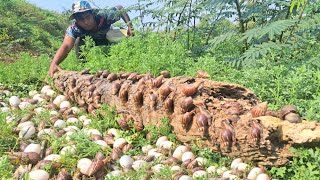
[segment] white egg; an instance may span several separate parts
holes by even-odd
[[[242,172],[246,171],[246,169],[248,166],[248,164],[244,163],[238,163],[235,168],[237,169],[235,170]]]
[[[31,121],[25,121],[27,122],[23,122],[19,124],[18,123],[17,129],[20,130],[25,127],[28,126],[34,126],[34,123]]]
[[[231,164],[231,169],[235,169],[236,165],[243,162],[241,158],[237,158],[233,160]]]
[[[174,143],[170,141],[163,141],[160,145],[160,147],[168,150],[172,150],[174,146]]]
[[[71,107],[73,113],[76,114],[80,113],[80,109],[79,108],[74,106],[75,107]]]
[[[38,169],[38,170],[31,171],[29,174],[29,179],[32,180],[48,180],[50,176],[49,173],[44,170],[42,170]]]
[[[206,161],[208,160],[202,157],[197,157],[196,160],[200,166],[205,166],[208,161]]]
[[[250,171],[247,177],[248,180],[255,180],[259,174],[265,173],[264,172],[264,170],[262,168],[258,167],[253,167]]]
[[[214,174],[218,171],[217,170],[216,166],[210,166],[207,168],[207,172],[210,174]]]
[[[19,138],[25,139],[29,139],[31,138],[34,133],[35,135],[35,127],[33,126],[24,126],[19,133]]]
[[[132,167],[133,169],[137,171],[138,170],[147,164],[147,162],[143,160],[137,160],[133,162]]]
[[[66,126],[66,122],[63,120],[59,119],[54,123],[54,127],[59,128],[65,128]]]
[[[29,107],[32,107],[32,104],[28,102],[22,102],[19,104],[19,108],[22,110],[23,110]]]
[[[142,152],[146,154],[147,154],[149,150],[153,148],[151,145],[146,145],[142,147]]]
[[[54,110],[52,110],[52,112],[51,110],[49,114],[52,116],[58,116],[59,114],[60,113]]]
[[[270,177],[266,174],[259,174],[256,179],[257,180],[270,180]]]
[[[195,171],[193,174],[193,178],[203,178],[207,177],[207,172],[203,170],[197,170],[199,171]]]
[[[77,168],[79,169],[82,174],[87,175],[89,174],[89,167],[91,166],[92,162],[90,159],[87,158],[83,158],[79,160],[77,164]]]
[[[11,96],[9,100],[10,107],[11,106],[17,108],[18,108],[19,105],[21,101],[19,97],[15,96]]]
[[[120,159],[119,162],[121,166],[121,167],[126,168],[131,168],[132,165],[134,161],[131,157],[127,155],[123,155]]]
[[[40,114],[46,110],[42,107],[39,107],[34,109],[36,115],[37,113],[37,115]]]
[[[32,97],[37,94],[38,94],[38,91],[34,90],[30,90],[32,91],[28,91],[30,92],[28,93],[30,97]]]
[[[60,151],[60,155],[62,155],[75,154],[76,152],[76,146],[74,145],[69,145],[71,146],[66,146],[61,149]]]
[[[157,164],[152,167],[153,172],[158,173],[165,167],[163,164]]]
[[[160,139],[159,137],[156,143],[156,146],[159,147],[160,147],[161,143],[165,141],[166,141],[170,140],[165,136],[161,136]]]
[[[62,101],[60,104],[60,109],[67,108],[71,108],[71,103],[68,101]]]
[[[112,171],[105,176],[109,179],[111,179],[122,176],[122,171],[118,170],[113,170],[115,171]]]
[[[123,148],[124,145],[128,143],[127,142],[124,138],[120,138],[116,140],[115,141],[113,145],[113,147],[119,148]]]
[[[192,152],[188,151],[184,153],[183,154],[181,158],[182,162],[183,162],[190,159],[192,160],[195,159],[195,156]]]
[[[56,93],[54,90],[50,89],[49,89],[45,91],[44,94],[52,98],[53,97],[57,94]]]
[[[60,107],[61,102],[66,101],[67,101],[67,100],[66,96],[62,95],[60,95],[56,96],[56,97],[53,101],[54,104],[58,107]]]
[[[10,108],[8,107],[1,107],[1,112],[10,112]]]
[[[44,136],[47,135],[52,135],[54,132],[54,130],[49,128],[47,128],[40,130],[38,133],[38,137]]]
[[[58,154],[51,154],[47,156],[43,159],[46,160],[58,162],[60,162],[61,158],[62,157]]]
[[[84,128],[85,127],[89,127],[89,126],[91,123],[91,119],[85,119],[83,123]]]
[[[181,160],[183,153],[187,152],[188,150],[189,152],[189,148],[183,145],[179,145],[175,150],[176,151],[174,151],[172,156],[178,159],[179,160]]]
[[[222,178],[224,179],[228,179],[232,174],[230,170],[223,172]]]
[[[26,153],[31,152],[36,152],[34,153],[40,154],[41,150],[41,145],[39,144],[32,144],[34,143],[30,144],[24,149],[25,154]]]
[[[180,171],[181,169],[181,167],[177,165],[175,165],[171,167],[171,171]]]
[[[74,117],[71,117],[67,119],[67,123],[74,124],[78,123],[80,121],[78,119]]]
[[[47,85],[43,86],[40,92],[41,92],[43,95],[45,91],[49,89],[53,89],[50,87],[52,86]]]
[[[111,134],[115,137],[119,137],[119,134],[117,129],[113,128],[112,128],[108,130],[107,134]]]
[[[228,170],[226,167],[222,166],[223,167],[218,168],[216,171],[218,175],[222,175],[224,172]]]
[[[182,175],[179,179],[180,180],[192,180],[194,179],[190,176],[186,175]]]
[[[96,140],[95,143],[101,146],[102,149],[105,149],[109,147],[107,143],[105,141],[101,140]]]

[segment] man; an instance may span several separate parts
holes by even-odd
[[[120,20],[120,16],[128,26],[127,35],[129,36],[133,36],[133,31],[132,24],[129,17],[127,13],[119,11],[124,7],[119,5],[109,10],[105,10],[97,11],[91,8],[90,4],[86,1],[77,1],[72,6],[72,13],[69,19],[75,19],[72,25],[68,27],[62,44],[56,53],[50,65],[48,73],[52,78],[55,72],[62,69],[58,66],[67,56],[73,47],[78,48],[83,42],[84,36],[91,36],[97,45],[104,45],[109,43],[107,38],[111,31],[110,30],[111,24],[115,23],[116,21]]]

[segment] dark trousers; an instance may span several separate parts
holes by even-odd
[[[75,52],[77,59],[80,59],[84,57],[81,57],[81,51],[80,46],[85,44],[84,40],[84,36],[83,38],[78,37],[75,42],[74,45]],[[108,43],[107,39],[93,39],[93,42],[94,40],[96,46],[105,45],[109,45],[109,41]]]

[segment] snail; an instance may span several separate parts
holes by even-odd
[[[102,78],[107,78],[110,73],[110,71],[108,70],[104,70],[101,75]]]
[[[149,95],[150,101],[150,108],[155,111],[157,104],[157,94],[155,92],[151,92]]]
[[[206,108],[206,106],[205,106],[203,101],[197,101],[193,103],[199,108],[201,114],[205,115],[207,119],[207,124],[210,126],[212,123],[212,116],[208,110]]]
[[[62,168],[59,172],[56,179],[59,180],[70,180],[73,178],[71,176],[65,168]]]
[[[208,127],[208,120],[207,116],[201,113],[197,115],[196,118],[196,124],[198,128],[198,129],[200,132],[204,132]]]
[[[261,138],[263,133],[263,129],[261,125],[261,123],[260,125],[257,119],[252,119],[250,122],[251,129],[250,132],[251,138],[252,138],[254,142],[259,142]]]
[[[113,95],[119,94],[118,93],[119,91],[121,86],[119,82],[114,82],[112,85],[112,86],[111,90]]]
[[[293,123],[297,123],[302,122],[300,115],[299,116],[298,111],[296,107],[292,105],[287,105],[283,107],[282,107],[280,111],[280,119],[289,121],[289,122]]]
[[[110,73],[107,77],[107,81],[108,80],[111,82],[118,79],[119,78],[118,75],[114,73]]]
[[[160,99],[164,100],[172,91],[173,91],[175,90],[171,87],[167,85],[163,85],[165,86],[161,86],[158,91],[159,91],[160,97]]]
[[[130,129],[129,128],[127,121],[128,123],[128,116],[124,115],[118,120],[118,123],[121,129],[126,130]]]
[[[206,79],[210,77],[209,76],[208,73],[203,70],[197,70],[196,73],[196,77],[198,78],[202,78]]]
[[[164,106],[167,111],[167,112],[172,113],[174,110],[174,104],[173,99],[174,98],[171,97],[167,98],[164,102]]]
[[[103,70],[97,70],[95,74],[95,76],[99,78],[102,74],[103,72]]]
[[[81,74],[79,75],[90,74],[89,71],[90,73],[90,69],[88,68],[85,69],[79,72]]]
[[[143,104],[143,93],[140,91],[138,91],[134,93],[133,98],[135,105],[141,107]]]
[[[183,99],[180,104],[181,110],[183,112],[187,112],[189,111],[194,107],[193,100],[191,97],[187,97]]]
[[[36,165],[41,159],[40,155],[38,153],[34,152],[11,152],[13,153],[8,153],[8,157],[11,163],[14,164],[29,164]]]
[[[131,73],[127,78],[128,79],[126,80],[137,81],[139,77],[138,76],[139,74],[135,72]]]
[[[122,85],[122,86],[119,92],[119,96],[121,101],[123,102],[127,102],[128,101],[128,97],[129,93],[128,95],[129,91],[128,93],[129,85],[127,82],[126,84]]]
[[[129,77],[133,72],[128,72],[124,73],[119,73],[118,77],[119,76],[121,78],[125,79]]]
[[[164,79],[163,75],[161,75],[157,77],[152,80],[152,87],[155,88],[160,87],[158,86],[162,85],[163,81],[163,77]]]
[[[161,71],[160,74],[161,75],[165,78],[170,78],[171,76],[170,72],[165,70],[163,71]]]
[[[233,141],[234,143],[235,139],[235,133],[234,129],[229,120],[222,120],[221,123],[222,131],[221,129],[220,135],[220,139],[222,142],[224,146],[230,147]]]
[[[182,90],[183,94],[185,94],[187,96],[192,96],[198,92],[198,90],[199,86],[204,82],[202,81],[198,81],[198,82],[193,83],[195,84],[187,84],[183,86],[181,90]]]
[[[257,117],[263,116],[265,115],[267,110],[268,102],[264,102],[260,103],[255,106],[250,110],[252,117],[252,118],[256,118]]]
[[[194,113],[195,112],[185,112],[182,116],[181,123],[183,128],[185,128],[185,129],[189,126],[193,119]]]

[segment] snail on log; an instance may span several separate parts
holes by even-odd
[[[110,106],[114,106],[117,110],[123,110],[128,111],[127,116],[131,115],[134,122],[134,128],[141,130],[146,126],[152,125],[157,126],[160,124],[163,117],[169,117],[173,130],[179,140],[186,143],[196,143],[200,147],[208,147],[213,151],[218,152],[231,157],[240,157],[244,160],[249,161],[254,161],[261,165],[282,165],[288,162],[293,155],[289,150],[293,146],[314,146],[320,143],[320,123],[303,121],[297,111],[288,113],[283,120],[277,117],[277,113],[271,113],[267,108],[267,102],[261,102],[252,91],[239,85],[225,82],[219,82],[203,78],[185,76],[171,77],[166,72],[157,77],[153,77],[149,74],[136,74],[122,78],[120,74],[113,73],[109,71],[104,76],[104,73],[96,75],[62,70],[54,74],[54,86],[66,96],[85,108],[91,107],[98,108],[97,104],[105,104]],[[194,112],[193,120],[189,124],[188,131],[181,124],[183,114],[188,112]],[[175,91],[170,93],[165,97],[166,93],[161,94],[162,86],[167,86],[174,87]],[[117,82],[121,82],[122,85],[117,95],[112,92],[113,84]],[[206,118],[211,117],[212,121],[207,123],[201,119],[205,117],[197,114],[204,114]],[[220,148],[220,143],[228,145],[234,143],[229,149],[224,148]],[[208,125],[205,138],[203,132],[198,130]],[[252,146],[252,139],[255,141],[260,141],[259,146]],[[249,119],[257,119],[258,116],[259,123],[252,122],[250,126]],[[99,99],[94,100],[90,95],[94,96],[96,92],[99,94]],[[228,118],[233,127],[229,128],[226,120]],[[95,86],[93,93],[87,93],[93,90]],[[141,95],[136,95],[140,91]],[[66,94],[71,91],[74,93]],[[91,105],[95,102],[95,106]]]

